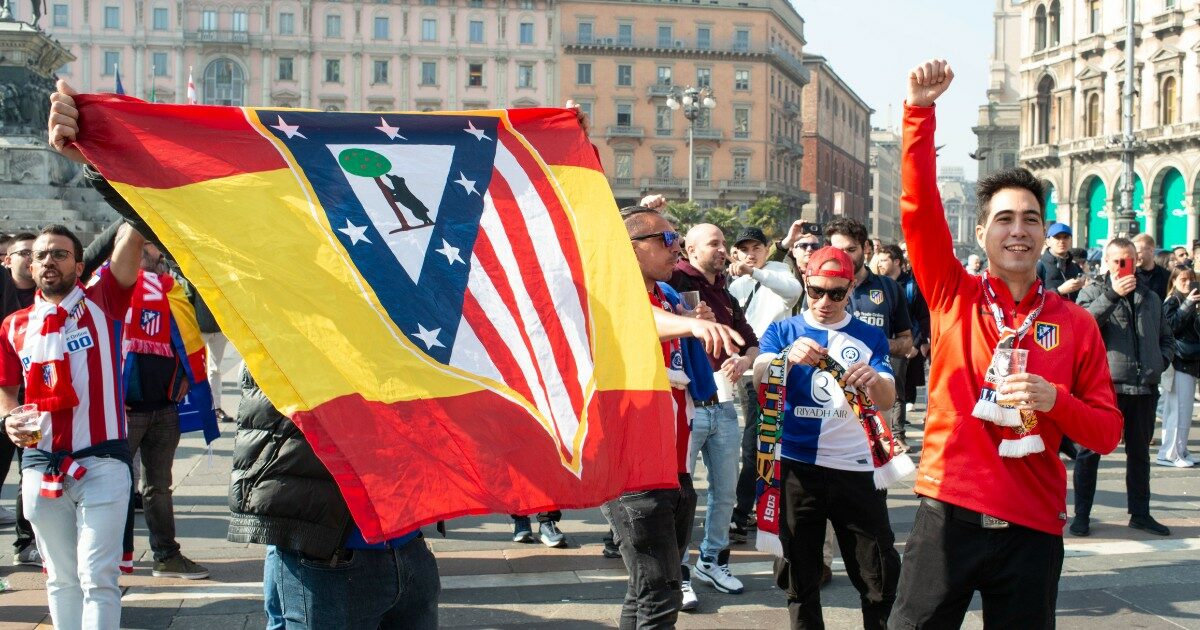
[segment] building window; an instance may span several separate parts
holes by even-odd
[[[421,0],[421,5],[426,6],[437,6],[437,0]]]
[[[530,22],[521,22],[519,25],[519,43],[525,45],[530,45],[534,44],[534,25]]]
[[[741,182],[748,180],[749,158],[745,157],[735,157],[733,161],[733,180]]]
[[[1094,91],[1086,97],[1085,128],[1087,136],[1092,137],[1099,136],[1102,132],[1102,118],[1100,93]]]
[[[712,72],[711,68],[696,68],[696,87],[711,87]]]
[[[163,77],[167,76],[168,55],[164,52],[154,52],[152,55],[152,68],[153,76],[158,77]]]
[[[107,29],[120,29],[120,7],[108,6],[104,8],[104,27]]]
[[[593,42],[593,24],[590,22],[580,22],[577,27],[578,33],[579,43],[584,44],[589,44]]]
[[[518,67],[518,88],[533,88],[534,66],[531,64],[520,64]]]
[[[633,155],[630,153],[616,153],[614,156],[614,176],[616,180],[623,180],[628,181],[632,179],[632,170]]]
[[[577,64],[577,84],[582,85],[588,85],[592,84],[592,64],[590,63],[581,62]]]
[[[616,122],[617,126],[624,127],[628,127],[632,126],[632,104],[626,103],[618,103],[616,108],[617,112]]]
[[[480,20],[473,20],[469,22],[468,39],[470,43],[483,43],[484,39],[484,22]]]
[[[734,108],[734,138],[750,138],[750,109],[745,107]]]
[[[660,105],[656,107],[656,135],[661,136],[670,136],[672,131],[672,110],[668,107],[664,105]]]
[[[483,8],[484,4],[483,0],[469,0],[467,5],[471,8]]]
[[[734,90],[745,91],[750,90],[750,70],[746,69],[740,69],[734,71]]]
[[[659,86],[668,86],[672,85],[672,68],[668,66],[658,66],[657,68],[656,81]]]
[[[712,114],[712,110],[704,107],[699,107],[698,114],[695,120],[695,127],[699,129],[709,129],[711,126]]]
[[[1047,39],[1049,47],[1057,47],[1060,43],[1061,6],[1059,0],[1052,0],[1047,15]]]
[[[627,64],[618,64],[617,69],[617,86],[632,86],[632,66]]]
[[[327,59],[325,62],[325,82],[334,83],[341,83],[340,72],[340,59]]]
[[[659,25],[657,29],[657,45],[661,48],[669,48],[673,46],[673,30],[671,25]]]
[[[203,75],[203,87],[202,102],[206,104],[235,106],[240,106],[244,104],[244,75],[241,67],[227,59],[216,59],[208,64]]]
[[[437,19],[426,18],[422,19],[421,40],[424,41],[437,41]]]
[[[387,60],[373,60],[373,72],[372,85],[386,85],[389,81],[388,73],[389,63]]]
[[[1086,0],[1087,14],[1089,33],[1099,33],[1101,28],[1101,16],[1100,12],[1101,4],[1101,0]]]
[[[624,23],[618,25],[618,33],[617,42],[618,44],[627,46],[632,45],[633,37],[633,24]]]
[[[586,115],[589,120],[593,120],[593,106],[592,102],[588,101],[578,101],[577,104],[579,107],[581,112]]]
[[[293,57],[281,57],[278,61],[278,79],[282,81],[290,81],[294,80],[293,67]]]
[[[66,27],[69,25],[68,18],[68,5],[64,4],[55,4],[53,7],[53,26],[58,27]]]
[[[735,52],[746,52],[749,50],[750,42],[750,31],[747,29],[738,29],[735,31],[734,44],[733,48]]]
[[[390,21],[388,17],[380,16],[376,16],[373,20],[373,39],[378,40],[386,40],[390,39]]]
[[[1173,76],[1167,76],[1161,81],[1160,96],[1160,125],[1172,125],[1179,122],[1178,111],[1178,98],[1177,79]]]
[[[218,13],[214,10],[204,10],[202,13],[202,21],[201,30],[218,30]]]
[[[711,48],[711,28],[707,27],[699,27],[697,30],[697,39],[696,44],[697,48],[706,50]]]
[[[120,53],[113,51],[105,51],[103,57],[104,60],[103,75],[108,76],[112,76],[120,66]]]
[[[283,12],[279,14],[279,22],[278,29],[280,35],[292,35],[294,32],[294,14],[289,12]]]
[[[660,179],[667,179],[671,178],[673,170],[672,166],[672,155],[668,154],[657,154],[655,157],[655,176]]]
[[[1052,101],[1052,92],[1054,88],[1054,81],[1050,76],[1044,76],[1038,85],[1035,103],[1035,119],[1034,132],[1035,144],[1047,144],[1052,140],[1051,125],[1055,122],[1051,111],[1053,106]]]
[[[468,63],[468,74],[467,87],[483,87],[483,63]]]
[[[342,23],[340,14],[330,14],[326,16],[326,37],[335,38],[340,38],[342,33]]]
[[[153,9],[152,16],[152,26],[153,30],[168,30],[169,14],[169,9],[164,7],[157,7]]]
[[[534,0],[520,0],[518,5],[520,10],[532,10],[535,8],[535,4]]]
[[[437,63],[432,61],[423,61],[421,64],[421,85],[428,86],[433,86],[437,85]]]
[[[711,178],[711,156],[695,156],[694,177],[696,184],[701,186],[708,185]]]
[[[1034,47],[1034,51],[1038,51],[1043,50],[1046,46],[1046,9],[1045,5],[1039,5],[1036,10],[1033,24],[1034,32],[1033,37]]]
[[[232,27],[235,32],[248,32],[248,14],[243,11],[234,11],[233,16]]]

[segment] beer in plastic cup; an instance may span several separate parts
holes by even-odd
[[[16,419],[21,429],[33,434],[33,442],[36,443],[42,439],[42,415],[35,404],[25,404],[11,410],[8,415]]]

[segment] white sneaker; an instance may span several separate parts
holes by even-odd
[[[681,585],[682,595],[682,600],[681,611],[689,612],[694,611],[698,608],[698,599],[692,587],[690,580],[684,580]]]
[[[1160,458],[1156,458],[1155,463],[1157,465],[1168,467],[1175,467],[1175,460],[1171,460]]]
[[[907,403],[906,404],[906,412],[909,413],[914,413],[915,411],[915,404],[911,402]]]
[[[16,517],[14,513],[10,510],[4,507],[0,507],[0,525],[7,525],[12,524],[16,522]]]
[[[745,588],[742,582],[732,575],[728,566],[728,550],[724,550],[715,561],[701,556],[694,566],[694,575],[695,579],[708,584],[720,592],[731,594],[741,594]]]
[[[1189,454],[1185,454],[1181,459],[1195,466],[1198,462]]]
[[[13,566],[25,565],[41,567],[44,563],[36,544],[29,545],[13,556]]]
[[[1172,465],[1177,468],[1192,468],[1195,464],[1186,460],[1185,458],[1180,458],[1172,461]]]

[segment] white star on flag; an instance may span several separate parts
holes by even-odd
[[[412,335],[420,340],[427,346],[427,350],[431,349],[434,347],[446,347],[436,339],[441,329],[437,328],[432,330],[428,330],[423,326],[418,323],[419,332]]]
[[[475,187],[475,181],[467,179],[464,174],[460,170],[460,179],[453,181],[462,186],[468,195],[472,193],[479,194]]]
[[[399,134],[399,128],[390,126],[382,116],[381,119],[381,125],[374,128],[384,133],[392,140],[394,140],[398,138],[402,140],[408,139]]]
[[[371,242],[365,235],[365,233],[368,228],[367,226],[355,226],[347,219],[345,228],[339,228],[338,231],[347,235],[351,240],[351,246],[355,245],[360,241]]]
[[[484,131],[474,127],[473,122],[469,120],[468,123],[468,128],[463,130],[467,133],[471,134],[475,136],[477,140],[481,140],[486,139],[491,140],[491,138],[485,135]]]
[[[452,266],[456,262],[466,263],[464,262],[459,255],[459,249],[451,246],[444,238],[443,241],[443,248],[434,251],[443,255],[447,258],[448,264]]]
[[[298,131],[298,125],[288,125],[283,121],[281,116],[277,116],[278,124],[270,126],[281,131],[290,139],[297,136],[306,139],[308,138]]]

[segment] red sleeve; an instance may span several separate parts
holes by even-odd
[[[9,333],[13,316],[9,315],[0,326],[0,387],[20,386],[24,381],[22,364],[19,357],[9,340]]]
[[[124,321],[129,305],[133,290],[132,286],[128,288],[122,287],[109,270],[105,269],[96,282],[85,290],[87,298],[96,303],[109,318],[118,321]]]
[[[901,212],[902,226],[914,275],[930,309],[943,312],[967,274],[955,256],[953,242],[937,186],[936,154],[934,140],[936,124],[934,107],[915,107],[905,104],[901,172],[902,179]]]
[[[1071,334],[1077,337],[1074,378],[1069,391],[1065,385],[1056,385],[1058,395],[1054,406],[1047,415],[1065,435],[1084,447],[1102,454],[1112,453],[1123,435],[1123,417],[1116,405],[1105,345],[1095,320],[1080,308],[1071,308],[1072,316]]]

